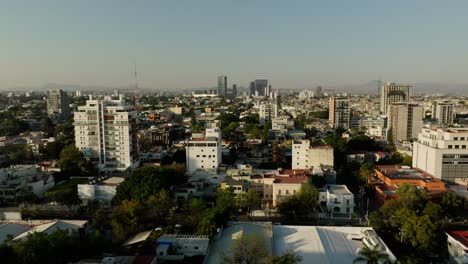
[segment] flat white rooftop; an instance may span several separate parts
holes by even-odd
[[[358,256],[357,252],[364,246],[359,239],[364,237],[364,230],[374,230],[369,227],[342,227],[320,226],[293,226],[273,225],[273,240],[274,254],[278,256],[283,254],[288,251],[293,251],[302,257],[302,263],[316,263],[331,264],[352,263]],[[379,239],[383,249],[388,254],[390,259],[394,261],[396,258],[381,239]]]

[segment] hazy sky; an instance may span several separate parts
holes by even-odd
[[[332,1],[216,0],[121,1],[115,0],[0,0],[0,89],[18,86],[39,86],[49,82],[72,84],[113,86],[133,83],[133,63],[137,64],[140,86],[155,88],[175,88],[216,86],[216,75],[227,74],[229,84],[247,85],[248,81],[257,78],[268,78],[275,87],[301,88],[317,85],[358,84],[379,78],[404,82],[433,82],[468,83],[468,1],[433,0],[409,1],[350,0]]]

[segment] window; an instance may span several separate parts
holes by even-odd
[[[281,190],[278,190],[278,194],[281,195]]]
[[[459,145],[455,145],[455,149],[459,149],[460,146]]]
[[[195,246],[194,249],[197,250],[200,248],[197,246]]]
[[[451,149],[454,147],[452,145],[448,145],[448,148]]]
[[[458,140],[458,137],[454,137],[454,140]]]

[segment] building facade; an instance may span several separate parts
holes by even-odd
[[[47,97],[47,112],[49,116],[49,117],[56,118],[63,120],[64,120],[70,117],[71,112],[70,107],[70,99],[68,95],[62,90],[52,90],[48,92]]]
[[[447,101],[434,101],[432,105],[432,118],[435,119],[438,124],[452,125],[455,117],[455,104],[451,102]]]
[[[200,133],[192,133],[192,138],[188,141],[186,151],[186,167],[188,173],[192,173],[198,170],[216,170],[222,161],[221,131],[218,127],[214,128],[207,128],[204,132]]]
[[[468,128],[441,128],[439,129],[424,129],[419,133],[418,138],[413,144],[413,167],[418,168],[428,173],[441,180],[452,182],[458,182],[468,186]]]
[[[106,97],[103,99],[92,100],[92,98],[86,101],[86,105],[78,107],[78,111],[74,113],[75,139],[76,147],[83,152],[84,156],[96,163],[100,172],[124,171],[128,169],[138,166],[139,162],[138,131],[138,117],[134,107],[126,103],[122,96],[116,100]]]
[[[392,137],[394,141],[408,140],[416,138],[419,133],[423,127],[423,119],[424,111],[423,107],[416,104],[410,103],[400,103],[396,104],[389,105],[389,129],[391,128]]]
[[[227,95],[227,76],[223,76],[218,76],[218,95],[221,96],[226,97]]]
[[[319,202],[327,208],[328,212],[350,214],[354,212],[354,196],[352,192],[350,192],[346,185],[326,185],[319,193]]]
[[[277,100],[267,100],[269,101],[262,102],[260,105],[259,114],[259,118],[260,124],[264,124],[265,122],[270,121],[278,116],[278,105]]]
[[[410,92],[413,86],[407,85],[398,84],[390,82],[383,86],[382,86],[380,95],[381,97],[380,103],[381,101],[380,109],[382,113],[386,114],[388,113],[388,109],[391,104],[398,103],[410,103]]]
[[[312,169],[315,167],[329,166],[334,167],[334,159],[333,148],[330,146],[310,146],[310,140],[294,140],[292,144],[292,169]]]
[[[350,123],[350,102],[348,98],[338,97],[331,97],[329,103],[329,118],[330,126],[336,129],[337,128],[349,129]]]

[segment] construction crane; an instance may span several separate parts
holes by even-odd
[[[134,104],[135,108],[139,113],[141,109],[140,106],[139,97],[138,84],[137,71],[136,64],[134,64],[134,79],[135,83],[134,88]]]

